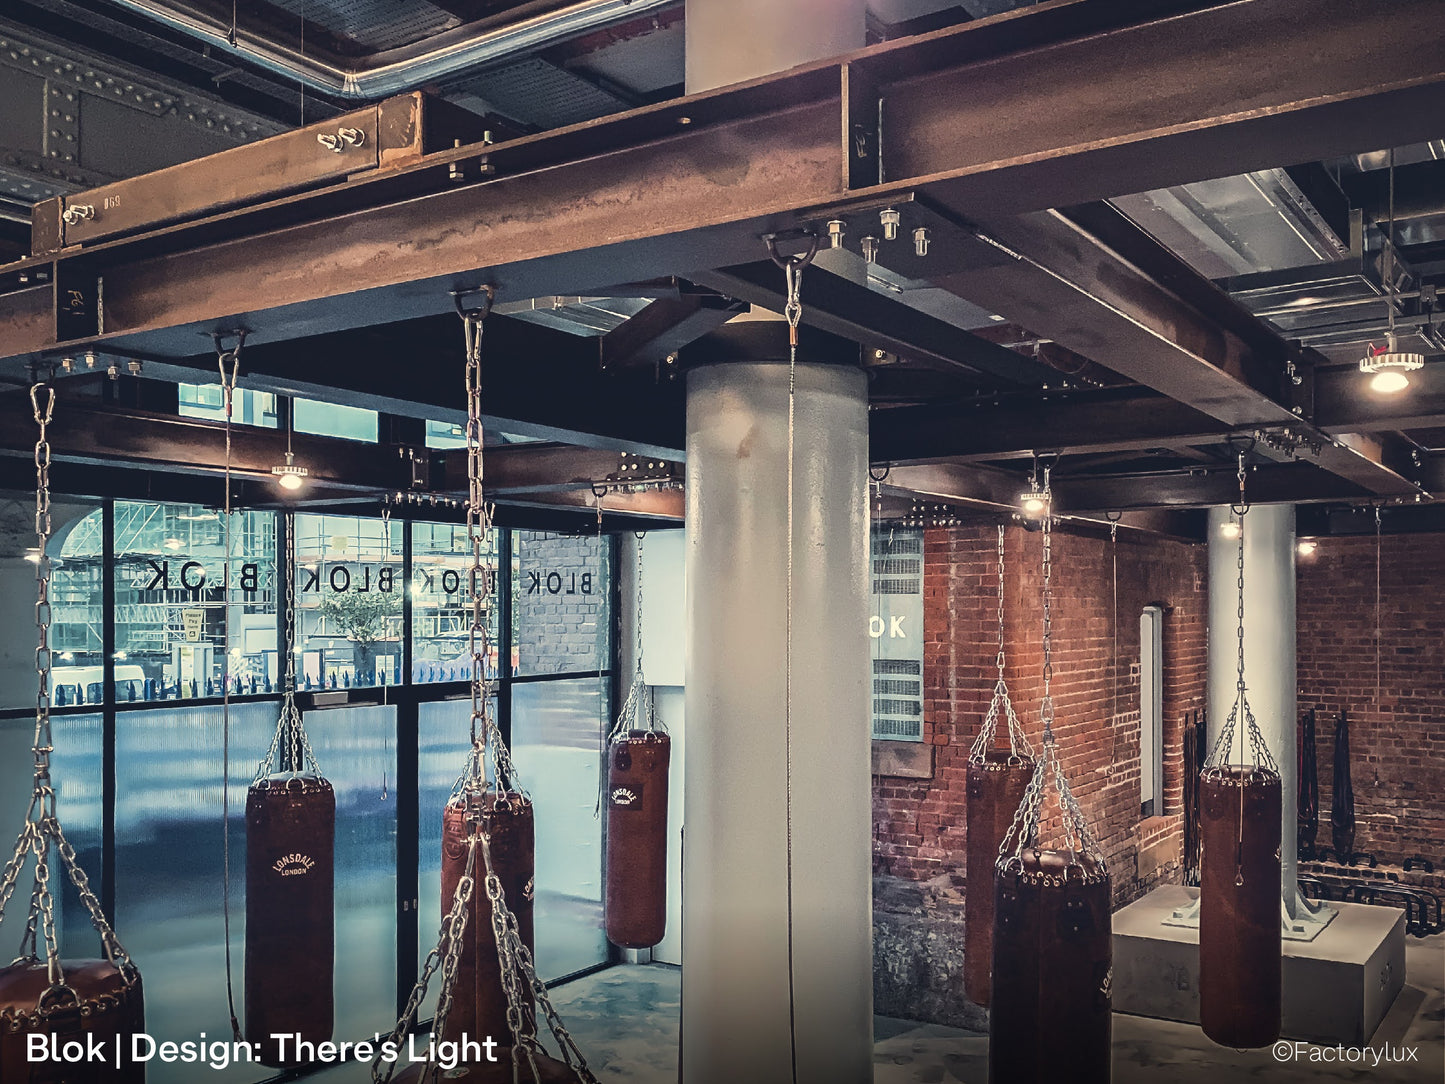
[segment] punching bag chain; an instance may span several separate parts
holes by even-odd
[[[319,767],[306,734],[300,712],[295,701],[296,673],[295,585],[296,555],[296,534],[294,514],[288,510],[283,516],[284,556],[281,566],[284,572],[283,627],[283,640],[281,652],[282,701],[277,727],[266,755],[259,762],[253,784],[274,773],[289,773],[299,775],[305,772],[320,774]]]
[[[1237,455],[1238,502],[1230,507],[1237,520],[1239,531],[1236,560],[1237,618],[1237,669],[1236,696],[1228,717],[1206,761],[1204,773],[1208,779],[1224,779],[1237,729],[1240,746],[1240,765],[1278,773],[1277,765],[1263,737],[1248,701],[1245,671],[1245,522],[1249,507],[1246,497],[1247,463],[1248,448],[1241,448]]]
[[[1004,716],[1009,741],[1010,763],[1018,763],[1024,758],[1035,755],[1011,701],[1005,677],[1006,663],[1005,634],[1005,526],[1000,524],[997,530],[997,652],[996,656],[997,678],[992,699],[979,732],[976,736],[970,750],[970,758],[983,760],[994,745],[1000,713]]]
[[[53,844],[100,938],[106,958],[121,971],[127,989],[136,983],[139,974],[113,931],[57,818],[55,791],[50,772],[53,743],[50,712],[52,653],[48,638],[51,621],[49,544],[52,526],[50,488],[51,453],[48,436],[56,398],[53,386],[46,380],[31,386],[30,397],[38,434],[34,452],[36,471],[35,530],[37,542],[35,554],[37,591],[35,611],[37,642],[35,653],[37,681],[36,718],[32,748],[34,768],[31,798],[15,848],[0,878],[0,920],[13,894],[21,872],[32,854],[35,859],[34,884],[18,962],[39,960],[39,940],[43,938],[49,988],[39,997],[38,1010],[61,998],[81,1007],[81,996],[67,984],[62,968],[50,878],[50,850]]]
[[[490,592],[483,552],[491,534],[492,510],[484,495],[484,432],[482,414],[482,346],[484,326],[495,299],[495,288],[487,285],[466,293],[480,294],[480,305],[465,307],[461,291],[452,295],[464,331],[468,470],[467,530],[471,556],[469,579],[471,609],[468,648],[472,665],[470,730],[472,747],[465,771],[453,789],[454,797],[468,790],[486,790],[489,781],[499,799],[508,791],[526,796],[517,779],[510,754],[491,710],[492,685],[487,676],[489,649],[488,627]]]
[[[636,638],[635,653],[636,663],[632,681],[622,707],[607,738],[607,745],[626,738],[631,730],[644,730],[648,733],[667,732],[666,726],[658,720],[654,704],[644,678],[642,622],[643,590],[642,581],[644,532],[636,535]],[[601,790],[607,785],[604,777],[599,788],[599,811]]]
[[[1043,690],[1040,711],[1043,727],[1042,748],[1027,789],[1010,826],[1000,845],[998,868],[1006,873],[1025,875],[1023,856],[1026,849],[1039,849],[1038,834],[1041,822],[1048,777],[1052,776],[1068,860],[1062,877],[1067,878],[1072,872],[1086,880],[1100,880],[1108,875],[1102,850],[1062,770],[1053,729],[1055,710],[1052,688],[1053,672],[1052,632],[1052,572],[1053,564],[1051,468],[1045,467],[1043,474],[1043,496],[1045,507],[1041,521],[1042,534]],[[1095,859],[1091,869],[1080,860],[1085,856]]]

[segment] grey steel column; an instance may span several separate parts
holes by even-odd
[[[872,1080],[872,932],[868,605],[867,405],[865,375],[854,367],[800,363],[796,374],[791,699],[786,674],[788,366],[776,361],[718,361],[688,374],[687,439],[687,617],[685,815],[683,899],[682,1084],[864,1084]]]
[[[687,0],[685,26],[686,92],[692,94],[786,70],[791,67],[861,48],[865,43],[866,21],[865,0]]]
[[[1298,769],[1296,738],[1297,703],[1296,648],[1295,508],[1291,505],[1251,505],[1244,519],[1245,569],[1245,675],[1248,698],[1263,736],[1281,772],[1283,793],[1281,834],[1282,896],[1289,917],[1297,918],[1297,803]],[[1228,507],[1215,507],[1209,511],[1209,628],[1208,683],[1209,740],[1212,744],[1229,713],[1237,692],[1237,568],[1238,540],[1224,537],[1223,528],[1233,517]]]

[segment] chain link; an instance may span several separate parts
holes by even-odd
[[[997,635],[998,645],[996,657],[997,678],[990,704],[980,729],[970,749],[970,759],[983,761],[994,745],[1000,713],[1005,719],[1009,742],[1011,764],[1022,763],[1022,758],[1033,758],[1033,750],[1015,710],[1006,684],[1005,619],[1005,526],[1000,524],[997,530]]]
[[[24,868],[33,855],[35,862],[34,882],[18,961],[38,961],[41,941],[50,985],[38,1000],[42,1003],[64,995],[78,1005],[80,997],[66,982],[61,959],[50,870],[50,852],[52,844],[100,939],[106,958],[119,969],[127,988],[139,981],[138,971],[116,936],[57,818],[56,795],[51,776],[51,757],[54,751],[50,712],[52,655],[49,640],[51,619],[49,542],[52,531],[50,483],[51,452],[48,435],[57,396],[52,385],[46,381],[36,383],[30,390],[33,417],[39,430],[33,456],[36,469],[35,525],[37,602],[35,609],[37,636],[35,659],[37,681],[36,718],[33,741],[33,782],[30,802],[14,850],[0,878],[0,920],[15,891]]]
[[[296,566],[296,537],[294,513],[287,511],[283,517],[283,592],[282,697],[277,726],[266,754],[260,759],[252,784],[274,774],[289,773],[296,775],[308,773],[320,776],[320,768],[306,733],[301,713],[296,702],[296,607],[295,588]]]
[[[1098,880],[1107,875],[1107,864],[1101,847],[1063,772],[1053,728],[1055,709],[1052,692],[1053,665],[1052,642],[1052,529],[1053,525],[1051,467],[1043,470],[1043,497],[1045,506],[1041,520],[1042,547],[1043,673],[1043,693],[1040,710],[1043,727],[1042,747],[1023,798],[999,847],[997,870],[1015,875],[1024,873],[1023,856],[1025,851],[1037,847],[1048,781],[1052,777],[1054,794],[1059,808],[1064,848],[1068,855],[1065,878],[1072,872],[1086,880]],[[1085,857],[1092,859],[1092,863],[1084,864]]]
[[[1277,774],[1279,769],[1258,726],[1247,697],[1245,665],[1245,523],[1250,507],[1246,498],[1247,466],[1248,449],[1240,449],[1237,459],[1238,502],[1231,506],[1231,512],[1237,517],[1238,539],[1236,550],[1236,618],[1237,668],[1236,695],[1229,714],[1203,767],[1203,776],[1214,781],[1227,779],[1230,754],[1237,734],[1240,747],[1240,766]]]

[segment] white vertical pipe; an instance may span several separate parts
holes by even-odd
[[[867,408],[865,375],[855,368],[799,364],[795,416],[791,724],[786,722],[788,368],[780,363],[732,362],[697,369],[688,376],[687,459],[687,621],[685,815],[683,914],[682,1082],[688,1084],[866,1083],[872,1080],[872,943],[868,603]],[[791,798],[791,877],[789,869],[789,794]]]
[[[685,25],[685,87],[688,95],[786,70],[791,67],[858,49],[866,44],[866,0],[686,0]]]
[[[1295,917],[1297,900],[1297,805],[1298,767],[1296,737],[1297,704],[1296,647],[1295,508],[1291,505],[1252,505],[1244,518],[1245,624],[1245,674],[1247,697],[1267,746],[1279,766],[1283,790],[1281,836],[1282,896],[1290,917]],[[1209,511],[1209,630],[1208,685],[1209,739],[1212,745],[1235,702],[1237,677],[1237,563],[1239,540],[1224,537],[1223,529],[1234,517],[1229,507],[1215,507]],[[1229,761],[1240,762],[1238,737]],[[1243,719],[1236,723],[1236,735],[1242,733]]]

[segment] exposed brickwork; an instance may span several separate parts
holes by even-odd
[[[1122,533],[1118,543],[1117,664],[1115,650],[1113,551],[1108,538],[1059,531],[1054,534],[1054,664],[1055,730],[1066,774],[1101,841],[1111,866],[1116,906],[1136,898],[1156,884],[1178,879],[1182,824],[1182,721],[1185,713],[1202,705],[1206,675],[1206,560],[1204,548]],[[881,1012],[966,1024],[975,1012],[964,1004],[957,960],[937,958],[939,942],[956,940],[965,884],[965,788],[967,755],[992,695],[996,675],[995,528],[930,529],[925,535],[925,738],[935,744],[935,771],[932,780],[874,779],[874,866],[879,927],[898,933],[886,900],[922,899],[923,915],[913,914],[913,937],[889,936],[890,953],[916,953],[914,972],[926,975],[928,988],[916,994],[876,990]],[[1008,688],[1031,741],[1039,744],[1042,673],[1041,535],[1015,527],[1006,533]],[[1164,605],[1164,815],[1140,819],[1139,614],[1147,604]],[[1048,805],[1050,831],[1058,827],[1057,809]],[[902,884],[923,890],[899,894]]]
[[[1382,862],[1397,862],[1420,853],[1445,865],[1445,724],[1440,707],[1445,685],[1445,614],[1439,601],[1445,585],[1445,535],[1386,536],[1382,541],[1379,693],[1376,697],[1376,558],[1374,537],[1323,540],[1315,554],[1298,560],[1298,676],[1301,711],[1317,708],[1317,749],[1320,790],[1319,846],[1330,846],[1334,734],[1340,708],[1349,711],[1352,780],[1356,814],[1355,850],[1374,853]]]

